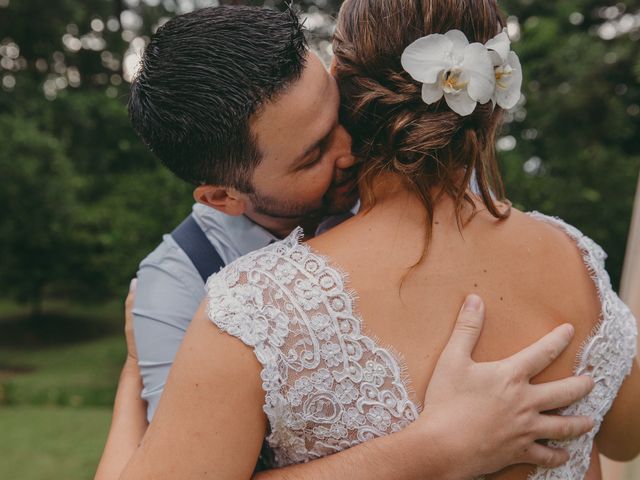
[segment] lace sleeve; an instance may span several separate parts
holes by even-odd
[[[288,238],[242,258],[231,264],[208,281],[208,316],[221,330],[238,338],[253,349],[263,368],[261,376],[265,396],[264,411],[269,421],[270,430],[267,440],[275,455],[275,466],[281,466],[307,461],[340,451],[376,437],[400,430],[418,417],[418,409],[409,397],[399,361],[388,351],[362,332],[360,320],[353,312],[353,297],[345,288],[343,275],[305,245],[299,243],[299,231],[294,231]]]
[[[278,347],[282,345],[288,332],[288,318],[278,309],[264,302],[264,288],[246,281],[250,262],[255,261],[250,257],[241,260],[243,274],[235,262],[209,278],[206,287],[208,300],[207,313],[210,320],[223,331],[239,339],[254,350],[256,356],[263,368],[261,376],[263,388],[267,394],[277,389],[281,382],[277,366]]]
[[[533,211],[532,217],[551,224],[564,231],[576,244],[582,254],[585,265],[596,286],[602,307],[600,320],[583,344],[577,357],[575,371],[576,375],[591,375],[596,385],[590,394],[582,400],[566,408],[562,413],[566,415],[585,415],[593,417],[597,425],[593,430],[575,440],[560,442],[550,442],[550,445],[565,448],[570,454],[570,461],[560,467],[549,469],[540,467],[530,476],[529,480],[562,480],[583,478],[588,470],[593,441],[625,378],[630,372],[636,352],[637,323],[630,310],[620,299],[612,288],[609,276],[605,269],[606,254],[601,247],[574,227],[557,218],[547,216]]]

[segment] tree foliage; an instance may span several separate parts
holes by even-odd
[[[39,129],[33,122],[23,118],[12,118],[4,114],[0,119],[0,170],[3,186],[0,190],[0,202],[10,214],[0,217],[0,264],[6,279],[3,283],[4,292],[15,295],[18,299],[31,302],[36,310],[40,307],[44,288],[53,281],[63,281],[67,274],[70,253],[68,241],[70,223],[75,213],[77,181],[70,160],[66,155],[62,144],[50,134]],[[25,267],[29,267],[29,275],[24,274]]]
[[[218,2],[207,0],[0,0],[0,197],[6,213],[0,217],[0,287],[4,293],[37,304],[44,294],[86,299],[122,294],[139,261],[190,210],[190,187],[168,174],[134,135],[126,114],[128,87],[140,53],[157,27],[173,15]],[[518,207],[562,216],[599,242],[611,254],[608,266],[614,280],[619,278],[637,175],[640,168],[639,138],[640,106],[640,1],[606,4],[606,0],[569,0],[561,2],[537,2],[530,0],[506,0],[500,4],[509,14],[509,27],[525,69],[524,101],[509,117],[498,144],[509,195]],[[296,5],[311,30],[310,41],[324,56],[330,54],[330,36],[340,0],[306,0]],[[238,3],[287,8],[282,0],[228,1],[222,3]]]
[[[509,197],[521,208],[559,216],[581,229],[609,253],[607,266],[615,285],[620,280],[637,178],[640,170],[640,2],[634,0],[609,6],[597,0],[575,0],[559,2],[512,1],[502,3],[511,16],[511,23],[518,26],[520,39],[514,45],[522,61],[525,77],[523,84],[524,103],[511,115],[504,131],[502,159]]]

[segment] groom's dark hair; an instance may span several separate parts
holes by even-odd
[[[139,70],[132,82],[129,113],[134,129],[156,156],[177,176],[194,184],[211,184],[232,187],[248,193],[252,192],[251,175],[262,157],[250,128],[250,118],[266,102],[275,98],[300,77],[304,67],[307,50],[303,27],[292,10],[281,12],[263,8],[222,6],[203,9],[173,18],[159,29],[144,52]]]

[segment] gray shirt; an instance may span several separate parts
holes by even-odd
[[[148,402],[147,419],[151,421],[159,402],[169,371],[187,328],[205,295],[204,282],[186,254],[169,235],[164,235],[161,244],[141,262],[137,275],[138,281],[133,311],[134,331],[139,363],[143,384],[142,398]],[[270,233],[244,216],[229,216],[207,206],[196,204],[192,207],[194,218],[223,260],[227,264],[248,253],[266,246],[277,239]],[[318,229],[319,233],[347,218],[351,214],[328,218]]]

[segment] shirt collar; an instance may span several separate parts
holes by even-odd
[[[233,245],[240,256],[245,255],[279,240],[280,239],[244,215],[236,216],[227,215],[215,209],[196,202],[193,207],[193,214],[206,235],[215,237],[228,245]],[[329,217],[321,222],[315,234],[319,235],[354,215],[358,212],[360,205],[359,200],[351,211],[346,213]]]
[[[227,215],[213,208],[197,203],[193,207],[193,213],[200,226],[208,237],[213,234],[220,241],[233,246],[241,256],[264,247],[279,239],[262,227],[252,221],[244,215],[236,216]]]

